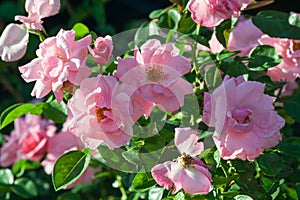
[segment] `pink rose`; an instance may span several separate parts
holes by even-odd
[[[254,0],[191,0],[188,6],[188,8],[192,15],[192,19],[197,23],[203,26],[209,27],[213,27],[218,25],[224,20],[229,19],[233,16],[235,17],[239,17],[240,15],[240,11],[247,7],[247,5],[251,3]]]
[[[271,78],[274,81],[278,81],[285,80],[289,82],[293,82],[296,78],[300,77],[300,40],[295,40],[283,38],[272,38],[267,35],[263,35],[259,40],[260,45],[269,45],[274,47],[279,55],[283,58],[282,62],[276,66],[269,68],[267,73]]]
[[[263,34],[252,22],[251,18],[248,19],[242,16],[241,16],[238,22],[231,33],[230,32],[228,43],[228,50],[230,51],[234,51],[238,50],[242,51],[237,55],[240,56],[248,56],[248,55],[252,48],[253,48],[259,45],[258,40]]]
[[[11,135],[6,137],[7,142],[1,148],[0,165],[4,167],[11,166],[16,162],[21,159],[27,159],[36,161],[40,161],[44,155],[46,151],[48,140],[51,137],[55,134],[56,127],[49,122],[50,121],[43,120],[38,116],[26,114],[24,118],[17,118],[14,122],[15,129],[11,133]]]
[[[73,30],[69,31],[60,30],[56,37],[50,37],[40,44],[39,48],[36,52],[38,57],[34,59],[29,63],[23,66],[19,67],[19,69],[22,74],[23,79],[27,82],[37,81],[36,82],[31,95],[41,98],[47,95],[52,90],[58,102],[60,102],[63,98],[63,93],[64,85],[68,86],[70,84],[78,86],[84,78],[87,78],[91,74],[91,70],[85,64],[88,53],[87,47],[91,42],[91,37],[90,35],[80,40],[75,41],[75,33]]]
[[[108,63],[108,62],[112,57],[113,44],[111,36],[108,35],[103,38],[104,37],[98,37],[95,42],[94,44],[94,48],[92,49],[89,45],[89,51],[92,56],[93,59],[98,63],[103,65]]]
[[[186,74],[191,70],[191,66],[188,60],[184,57],[179,55],[179,49],[176,48],[174,44],[170,43],[166,44],[161,44],[159,40],[151,39],[141,46],[141,50],[136,49],[134,52],[134,57],[128,57],[124,59],[119,59],[117,71],[115,75],[123,82],[135,89],[135,93],[133,94],[132,99],[134,105],[140,104],[144,110],[141,114],[149,115],[155,105],[164,111],[168,111],[172,112],[177,110],[184,104],[184,95],[193,93],[193,85],[181,78],[184,74]]]
[[[106,76],[98,75],[98,77],[90,78],[83,80],[80,87],[69,101],[68,104],[72,117],[71,116],[70,129],[72,132],[80,137],[85,145],[92,149],[96,148],[103,143],[112,149],[125,145],[132,137],[132,126],[134,123],[130,117],[131,115],[130,98],[126,87],[122,87],[118,82],[116,78],[112,76]]]
[[[13,24],[9,24],[4,30],[1,36],[0,41],[0,50],[1,58],[3,61],[10,62],[18,60],[24,56],[26,52],[28,42],[29,38],[29,34],[27,30],[23,25]]]
[[[153,177],[158,184],[169,190],[174,186],[173,194],[177,193],[181,189],[190,194],[205,194],[209,193],[212,189],[211,181],[212,181],[211,175],[207,167],[200,159],[195,156],[199,155],[203,151],[204,147],[202,142],[197,142],[199,133],[195,131],[190,128],[175,128],[175,144],[178,149],[182,155],[176,159],[172,161],[167,161],[161,164],[154,166],[151,171]]]
[[[204,99],[203,120],[207,125],[215,128],[215,132],[213,138],[218,149],[223,159],[236,159],[236,158],[252,160],[259,156],[264,149],[273,147],[278,144],[281,139],[281,136],[279,130],[283,127],[285,123],[284,119],[279,116],[272,105],[274,98],[264,94],[264,89],[265,85],[259,82],[251,81],[245,81],[243,77],[233,78],[226,76],[223,81],[222,85],[217,88],[212,94],[205,93]]]
[[[15,16],[15,20],[18,20],[25,24],[28,29],[38,30],[42,30],[43,28],[42,24],[43,22],[41,19],[51,16],[55,15],[59,12],[60,6],[60,0],[26,0],[25,5],[25,9],[28,13],[28,17],[22,16]]]

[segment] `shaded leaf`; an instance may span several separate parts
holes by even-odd
[[[288,97],[284,102],[284,107],[286,112],[291,116],[298,122],[300,122],[300,93],[298,93]]]
[[[248,67],[253,71],[259,71],[264,70],[279,64],[282,60],[282,59],[277,53],[274,47],[273,47],[266,45],[260,45],[262,46],[258,46],[251,51],[250,56],[250,60],[248,64]]]
[[[283,164],[280,157],[277,154],[273,153],[266,153],[262,155],[257,159],[259,165],[262,170],[262,172],[266,175],[271,176],[275,176],[282,170],[283,166]]]
[[[90,158],[90,154],[83,153],[82,151],[71,151],[62,155],[56,162],[53,169],[52,178],[53,183],[56,191],[61,189],[71,184],[77,180],[84,172],[87,168],[89,164]]]
[[[62,101],[63,102],[59,103],[55,100],[53,100],[53,101],[45,103],[43,107],[43,114],[49,119],[50,119],[56,123],[60,123],[60,124],[65,122],[67,117],[67,108],[66,104]]]
[[[287,38],[294,39],[300,39],[300,36],[299,17],[294,15],[294,14],[291,15],[287,13],[276,11],[262,11],[256,16],[252,17],[252,21],[262,32],[267,34],[271,37]]]
[[[29,199],[30,198],[36,197],[38,194],[37,189],[33,181],[27,178],[23,177],[21,178],[20,178],[15,181],[12,189],[14,193],[15,193],[19,196],[23,198]]]
[[[291,157],[298,158],[299,160],[300,156],[300,150],[299,152],[300,146],[300,137],[290,137],[292,138],[288,138],[282,141],[281,142],[278,147],[278,149],[280,152],[281,153]]]

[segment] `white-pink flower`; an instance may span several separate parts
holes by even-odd
[[[115,77],[98,75],[97,77],[89,78],[82,81],[79,89],[77,89],[73,96],[69,101],[68,104],[71,114],[70,130],[81,138],[84,144],[91,149],[96,149],[101,143],[105,144],[112,149],[125,145],[131,138],[133,133],[132,126],[135,122],[131,119],[132,109],[130,99],[130,95],[128,91],[129,87],[124,87],[120,85]]]
[[[143,114],[149,116],[154,106],[158,106],[161,110],[172,112],[178,110],[180,106],[182,106],[184,102],[184,95],[193,93],[193,85],[182,78],[183,75],[188,73],[191,69],[190,62],[184,57],[179,55],[179,49],[176,48],[174,44],[170,43],[166,44],[161,44],[159,40],[151,39],[141,46],[140,52],[137,48],[134,52],[134,57],[128,57],[124,59],[119,59],[117,71],[115,75],[123,82],[135,89],[135,91],[132,97],[133,104],[140,104],[143,108]]]
[[[39,49],[36,51],[37,57],[27,64],[23,66],[19,67],[19,69],[22,74],[23,79],[27,82],[37,81],[36,82],[31,95],[41,98],[47,95],[52,90],[58,102],[60,102],[63,98],[63,91],[64,87],[68,88],[70,84],[78,86],[82,80],[88,77],[91,73],[91,69],[87,67],[85,63],[88,53],[88,47],[91,42],[91,36],[89,35],[79,40],[75,41],[75,31],[66,31],[61,29],[56,37],[50,37],[40,44]]]
[[[274,98],[264,94],[264,89],[265,85],[259,82],[251,81],[245,81],[243,77],[233,78],[226,76],[223,81],[222,85],[217,88],[212,94],[205,93],[204,98],[203,120],[208,126],[216,128],[213,137],[213,138],[222,158],[225,159],[234,159],[238,158],[243,159],[253,160],[261,154],[264,149],[273,147],[277,145],[281,139],[280,130],[284,125],[285,123],[284,119],[280,117],[274,109],[273,103]]]
[[[263,35],[259,40],[260,45],[269,45],[274,47],[279,55],[283,58],[282,62],[276,66],[269,68],[267,73],[271,78],[274,81],[278,81],[285,80],[289,82],[292,82],[299,77],[300,77],[300,40],[295,40],[284,38],[272,38],[267,35]]]
[[[1,58],[3,61],[10,62],[18,60],[24,56],[26,52],[29,36],[28,30],[24,27],[24,25],[13,24],[9,24],[4,30],[0,38],[0,50]]]
[[[224,20],[229,19],[232,17],[239,17],[240,15],[240,11],[247,7],[247,5],[251,3],[254,0],[191,0],[188,6],[188,8],[192,15],[192,19],[197,23],[203,26],[209,27],[213,27],[218,25]]]
[[[12,165],[16,162],[21,159],[26,159],[36,161],[40,161],[43,157],[45,155],[48,143],[49,138],[53,136],[55,133],[56,128],[50,121],[42,120],[40,116],[31,115],[26,113],[25,118],[19,118],[15,119],[14,124],[14,130],[12,131],[10,136],[6,136],[5,139],[8,141],[0,148],[0,166],[6,167]]]
[[[98,37],[94,43],[94,48],[91,48],[89,45],[89,51],[93,59],[99,64],[103,65],[108,63],[108,62],[112,57],[113,44],[112,37],[108,35],[103,38],[104,37]]]
[[[151,171],[153,177],[158,184],[168,190],[174,187],[172,194],[176,193],[181,189],[190,194],[205,194],[209,193],[212,189],[211,181],[212,181],[211,175],[207,167],[200,159],[195,156],[199,155],[203,151],[204,147],[202,142],[198,142],[198,137],[199,133],[195,131],[190,128],[175,128],[175,144],[178,149],[182,155],[176,159],[172,161],[167,161],[161,164],[154,166]]]
[[[22,16],[18,16],[20,15],[15,16],[15,20],[21,21],[29,29],[38,30],[42,30],[43,28],[42,23],[43,23],[42,19],[51,16],[55,15],[59,12],[60,8],[60,0],[26,0],[25,5],[25,9],[28,13],[28,17]]]

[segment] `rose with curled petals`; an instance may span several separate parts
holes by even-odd
[[[285,123],[284,119],[278,115],[274,108],[273,104],[274,98],[264,94],[265,85],[259,82],[253,81],[245,81],[243,77],[231,78],[227,75],[224,79],[222,84],[211,94],[205,93],[204,97],[203,122],[209,126],[215,128],[213,138],[222,158],[225,159],[234,159],[239,158],[245,160],[253,160],[261,154],[264,149],[273,147],[277,145],[281,139],[280,130],[284,125]]]

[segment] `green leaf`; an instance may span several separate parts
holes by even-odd
[[[87,168],[91,157],[90,154],[86,154],[81,151],[71,151],[62,155],[56,162],[53,169],[52,179],[54,187],[56,191],[60,190],[76,181],[84,172]]]
[[[9,169],[0,169],[0,183],[5,184],[13,184],[14,180],[14,177],[12,171]]]
[[[225,20],[217,26],[216,25],[215,30],[216,36],[219,42],[225,47],[227,47],[228,39],[229,39],[229,35],[231,31],[232,25],[232,20],[230,19],[226,20]]]
[[[238,195],[234,197],[234,200],[253,200],[250,196],[246,195]]]
[[[299,152],[300,146],[300,137],[290,137],[292,138],[283,139],[285,140],[281,141],[278,147],[278,150],[283,154],[291,157],[298,158],[299,160],[300,156],[300,150]]]
[[[0,146],[2,146],[6,141],[3,135],[0,133]]]
[[[271,176],[275,176],[282,170],[283,166],[283,164],[281,159],[278,154],[272,153],[266,153],[262,155],[257,159],[259,165],[262,170],[262,172],[266,175]]]
[[[296,190],[298,198],[300,198],[300,183],[296,183]]]
[[[260,45],[262,46],[258,46],[251,51],[250,56],[250,60],[248,64],[248,67],[253,71],[259,71],[264,70],[279,64],[282,60],[282,59],[277,53],[274,47],[273,47],[266,45]]]
[[[15,176],[19,177],[23,175],[26,170],[31,170],[36,169],[41,166],[39,162],[35,161],[28,160],[22,159],[20,160],[14,164],[12,168],[13,174],[15,174]]]
[[[177,11],[179,10],[173,9],[172,9],[168,11],[169,18],[173,21],[174,25],[173,29],[174,28],[175,31],[178,27],[178,24],[181,18],[181,16],[179,12]]]
[[[132,188],[137,191],[142,192],[147,190],[152,187],[156,184],[155,180],[148,174],[143,171],[140,171],[134,178],[132,184]]]
[[[220,72],[218,68],[214,66],[213,66],[209,68],[207,68],[209,69],[205,71],[204,79],[209,91],[213,90],[214,89],[220,85],[221,85],[222,81],[222,76],[221,78]]]
[[[38,194],[37,188],[36,187],[33,181],[27,178],[23,177],[16,180],[15,181],[12,190],[15,193],[19,196],[23,198],[29,199],[30,198],[36,197]]]
[[[57,123],[61,124],[65,122],[67,117],[67,113],[68,113],[66,104],[62,101],[63,102],[59,103],[55,100],[53,100],[53,101],[45,103],[43,107],[43,114],[44,114],[46,118],[50,119],[56,123]]]
[[[18,104],[11,106],[4,111],[2,113],[0,117],[1,123],[1,125],[0,130],[7,126],[17,118],[18,118],[27,113],[38,115],[42,114],[43,111],[42,108],[44,104],[45,103],[41,102],[37,104],[32,104],[28,103],[24,104]]]
[[[150,13],[149,16],[150,19],[155,19],[160,17],[160,16],[166,12],[167,12],[167,9],[157,9],[159,10],[155,10]]]
[[[161,187],[153,187],[155,188],[151,188],[148,193],[148,199],[151,200],[161,200],[163,196],[164,191],[165,189]]]
[[[275,181],[271,179],[265,177],[261,177],[262,186],[264,189],[266,193],[271,194],[275,192],[278,186],[278,182]]]
[[[241,51],[237,51],[229,52],[225,50],[223,50],[223,51],[217,54],[216,57],[218,61],[220,61],[227,58],[231,57],[239,53]]]
[[[139,157],[139,153],[132,150],[127,150],[129,151],[124,151],[122,154],[122,155],[124,158],[124,159],[133,164],[139,164],[141,161]]]
[[[181,33],[186,33],[184,34],[192,33],[196,26],[196,25],[192,19],[191,16],[190,12],[186,12],[188,13],[184,13],[184,14],[181,18],[178,24],[178,28],[177,31]]]
[[[300,18],[294,14],[291,15],[287,13],[276,11],[262,11],[257,15],[252,18],[252,22],[264,33],[268,34],[271,37],[287,38],[300,40],[300,29],[299,22]]]
[[[70,192],[66,192],[62,194],[57,197],[57,200],[82,200],[82,199],[79,194],[74,193]]]
[[[81,23],[77,23],[73,26],[72,30],[73,29],[76,33],[75,39],[78,40],[84,37],[90,33],[88,32],[90,32],[88,27],[85,25]]]
[[[244,63],[242,61],[231,58],[227,58],[223,60],[222,61],[220,67],[223,72],[224,72],[228,75],[232,77],[235,77],[249,73],[248,72],[248,70]]]
[[[298,122],[300,122],[300,93],[298,93],[288,97],[284,102],[284,107],[286,112]]]

